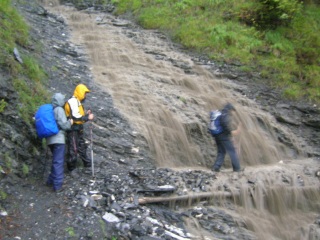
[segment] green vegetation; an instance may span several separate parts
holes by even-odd
[[[70,237],[75,237],[75,235],[74,228],[72,227],[68,227],[66,229],[65,227],[65,231],[69,234]]]
[[[2,190],[0,190],[0,200],[2,200],[2,201],[6,199],[8,196],[8,194]]]
[[[305,98],[313,101],[320,102],[320,31],[320,9],[319,2],[310,0],[302,2],[297,0],[249,0],[245,1],[233,0],[227,1],[217,0],[111,0],[117,7],[117,14],[122,14],[131,11],[137,20],[143,27],[151,29],[159,29],[171,35],[174,40],[189,48],[208,55],[212,60],[240,64],[239,70],[252,71],[258,71],[262,77],[269,81],[270,85],[283,89],[284,96],[294,99]]]
[[[7,104],[4,99],[1,99],[0,104],[0,113],[3,112]]]
[[[29,173],[29,168],[27,164],[23,163],[22,166],[22,174],[25,178]]]
[[[26,123],[31,124],[32,117],[38,106],[43,103],[48,101],[48,93],[45,88],[46,79],[47,79],[46,75],[39,65],[36,59],[31,56],[23,54],[23,50],[29,47],[30,44],[29,31],[28,27],[15,8],[12,7],[11,0],[0,0],[0,43],[1,47],[0,52],[0,67],[9,73],[12,78],[7,80],[12,82],[14,88],[18,94],[20,99],[19,111],[20,115]],[[21,56],[23,63],[19,63],[15,58],[13,52],[14,48],[16,48],[22,53]],[[6,105],[3,99],[0,103],[0,113]]]
[[[99,220],[100,226],[100,227],[105,237],[106,235],[105,222],[101,219]]]
[[[177,98],[185,104],[187,104],[187,100],[183,97],[182,98],[181,96]]]

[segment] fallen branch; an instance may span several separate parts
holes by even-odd
[[[143,197],[138,199],[139,204],[156,203],[161,202],[180,201],[187,200],[189,201],[194,200],[198,200],[206,198],[228,198],[239,195],[240,194],[234,194],[227,192],[205,192],[207,193],[187,194],[189,195],[177,196],[157,197]]]

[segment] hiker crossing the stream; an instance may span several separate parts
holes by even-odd
[[[220,122],[222,130],[219,134],[212,134],[215,140],[217,148],[217,155],[215,163],[213,165],[212,170],[216,172],[220,172],[220,169],[224,162],[225,156],[227,152],[231,159],[232,166],[235,173],[241,171],[240,165],[240,161],[232,139],[232,136],[238,135],[240,131],[240,127],[234,130],[231,125],[231,121],[232,113],[236,110],[231,103],[227,103],[223,108],[221,112],[220,118]]]

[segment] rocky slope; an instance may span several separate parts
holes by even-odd
[[[307,152],[312,159],[306,159],[302,163],[287,161],[281,164],[259,168],[249,167],[238,176],[227,171],[217,175],[204,168],[181,169],[177,171],[167,168],[158,168],[145,137],[114,104],[112,96],[106,90],[94,81],[85,50],[82,45],[76,45],[70,41],[70,30],[64,19],[60,16],[49,11],[32,1],[17,1],[17,7],[30,25],[33,38],[42,44],[40,60],[49,75],[51,92],[62,92],[70,96],[76,84],[85,83],[95,93],[89,96],[86,104],[94,111],[96,118],[93,124],[86,126],[88,145],[92,139],[95,167],[93,176],[91,171],[85,171],[79,166],[79,175],[73,176],[66,173],[65,180],[65,191],[55,194],[43,184],[50,165],[50,154],[46,156],[45,149],[40,149],[38,140],[29,136],[34,136],[34,130],[30,128],[18,118],[16,109],[18,102],[16,94],[10,84],[8,75],[4,73],[0,77],[2,89],[1,97],[10,103],[5,112],[1,114],[1,137],[3,145],[1,152],[3,157],[8,156],[13,159],[13,165],[18,166],[23,161],[30,166],[31,171],[28,177],[6,172],[1,173],[0,187],[9,195],[1,200],[0,239],[111,239],[115,237],[119,239],[259,239],[259,233],[255,233],[248,225],[234,201],[226,201],[231,195],[236,200],[240,190],[247,189],[269,188],[270,181],[284,187],[292,186],[297,187],[306,186],[311,188],[319,183],[315,173],[319,165],[319,110],[314,106],[283,102],[275,91],[268,92],[265,87],[253,84],[248,77],[233,71],[231,66],[214,66],[202,57],[193,57],[199,64],[213,67],[211,71],[216,75],[230,78],[248,86],[234,90],[261,103],[262,108],[274,114],[278,120],[286,124],[302,137],[301,143],[310,139]],[[176,205],[172,201],[168,204],[142,204],[142,196],[154,197],[161,196],[167,198],[171,196],[174,191],[176,196],[186,196],[191,193],[205,196],[188,207],[192,200],[183,199]],[[314,235],[309,234],[309,239],[319,236],[319,216],[311,213],[320,210],[312,201],[309,219],[303,222],[303,227],[308,233],[312,229]],[[187,72],[191,69],[175,59],[162,57]],[[283,130],[278,130],[278,136],[283,142],[287,140]],[[287,239],[298,239],[299,233],[295,233]],[[215,197],[204,194],[211,192],[217,193]],[[110,19],[117,23],[116,18],[110,15]],[[136,25],[133,31],[142,31]],[[304,194],[299,201],[306,200]],[[24,54],[28,54],[28,50],[22,50]],[[204,144],[205,140],[199,139],[200,143]],[[175,109],[182,109],[180,105]]]

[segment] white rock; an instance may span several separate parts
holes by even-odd
[[[0,214],[2,216],[8,216],[8,213],[5,211],[1,211]]]
[[[100,192],[97,190],[93,190],[88,192],[91,194],[98,194]]]
[[[101,200],[103,196],[99,194],[94,194],[90,197],[94,200]]]
[[[118,223],[120,221],[119,218],[114,215],[115,214],[109,213],[108,212],[104,214],[102,218],[107,222],[112,223]]]

